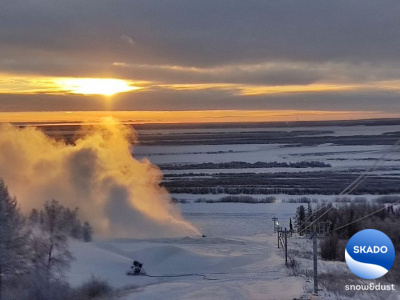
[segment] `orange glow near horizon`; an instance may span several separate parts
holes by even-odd
[[[147,82],[126,80],[122,79],[108,78],[84,78],[62,77],[54,77],[32,76],[20,75],[0,74],[0,93],[5,94],[37,94],[41,93],[46,94],[60,94],[65,95],[70,94],[93,95],[98,95],[111,96],[118,93],[129,92],[143,89],[143,85],[148,84]]]
[[[170,124],[175,123],[224,123],[247,122],[308,121],[331,120],[348,120],[378,118],[398,118],[400,115],[396,114],[390,114],[377,111],[324,111],[290,110],[206,110],[204,111],[84,111],[62,112],[0,112],[0,122],[23,123],[38,123],[55,124],[60,123],[69,124],[79,122],[83,122],[96,123],[105,117],[113,117],[125,123],[135,124],[162,123]]]
[[[140,87],[132,86],[128,81],[119,79],[101,78],[69,78],[67,79],[63,79],[55,80],[56,83],[60,85],[63,90],[73,94],[94,95],[101,95],[110,96],[118,93],[125,92],[134,91],[140,89]]]
[[[55,94],[66,95],[71,94],[112,96],[118,93],[141,91],[151,91],[158,88],[180,92],[208,90],[222,90],[233,95],[249,96],[298,93],[317,93],[332,92],[355,91],[385,91],[400,92],[400,80],[386,81],[375,81],[364,83],[322,82],[316,82],[311,84],[297,85],[260,85],[236,83],[225,83],[221,82],[209,83],[164,83],[160,82],[110,78],[60,77],[51,77],[0,73],[0,94]]]
[[[207,90],[216,89],[230,91],[234,94],[245,96],[268,95],[276,94],[299,93],[333,92],[348,91],[355,90],[364,88],[360,85],[354,84],[339,84],[317,83],[306,85],[252,85],[221,83],[211,83],[207,84],[169,84],[159,85],[160,87],[178,91]]]

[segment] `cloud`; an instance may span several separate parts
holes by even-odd
[[[121,38],[122,40],[132,46],[135,46],[136,43],[134,41],[131,37],[124,35],[122,35]]]
[[[111,119],[106,119],[100,124],[88,128],[85,136],[77,140],[73,145],[51,139],[35,128],[28,128],[21,129],[7,125],[0,125],[0,173],[13,194],[17,197],[23,211],[28,212],[33,208],[40,208],[44,201],[54,199],[71,208],[79,207],[81,214],[93,224],[97,233],[102,236],[148,238],[193,235],[199,234],[198,230],[181,216],[179,209],[170,202],[170,196],[166,190],[159,185],[162,178],[162,172],[147,160],[137,160],[132,157],[131,144],[135,139],[135,133],[128,128]]]
[[[343,0],[322,2],[317,0],[293,1],[254,1],[226,0],[216,1],[134,0],[117,0],[113,1],[99,0],[57,2],[46,0],[39,0],[33,2],[7,1],[0,13],[0,68],[3,73],[71,77],[105,77],[149,81],[159,84],[237,84],[273,86],[323,84],[359,84],[400,79],[400,64],[397,59],[400,48],[400,31],[396,30],[400,25],[400,3],[390,0],[383,5],[372,0],[347,1]],[[222,96],[219,91],[206,96],[218,99]],[[378,94],[376,103],[380,102]]]
[[[55,2],[41,0],[29,3],[23,3],[19,1],[9,1],[0,14],[0,38],[5,48],[23,48],[35,55],[42,51],[93,59],[119,59],[124,61],[157,64],[172,64],[190,66],[211,66],[236,63],[250,63],[275,60],[292,61],[331,61],[335,62],[352,61],[370,61],[381,62],[396,59],[399,51],[399,22],[400,5],[395,1],[388,1],[383,6],[371,0],[322,2],[317,0],[295,1],[275,1],[271,2],[228,0],[224,1],[182,1],[166,0],[161,2],[156,0],[138,1],[115,0],[112,4],[106,0]],[[136,47],[134,52],[116,41],[122,37],[116,32],[124,32],[125,37],[135,36]]]

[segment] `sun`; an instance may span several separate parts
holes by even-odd
[[[63,91],[75,94],[92,95],[100,95],[111,96],[118,93],[127,92],[137,90],[141,87],[134,86],[128,81],[120,79],[100,78],[66,78],[55,81],[59,84]]]

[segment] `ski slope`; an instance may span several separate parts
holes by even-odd
[[[137,299],[291,299],[302,296],[305,280],[301,277],[290,277],[284,263],[283,251],[277,248],[276,236],[272,234],[272,223],[266,215],[262,225],[264,229],[254,228],[254,233],[248,230],[255,226],[255,222],[246,228],[245,223],[254,213],[253,209],[249,209],[247,215],[245,208],[241,214],[232,214],[228,207],[224,212],[212,204],[203,204],[208,206],[208,210],[215,208],[215,213],[195,216],[193,220],[197,226],[207,228],[207,237],[188,237],[152,240],[141,240],[119,239],[85,243],[74,241],[70,242],[70,249],[75,258],[67,277],[71,285],[76,286],[94,276],[106,280],[118,290],[119,299]],[[134,260],[142,261],[145,271],[152,277],[142,276],[130,276],[124,275]],[[286,215],[289,206],[283,205]],[[243,204],[244,207],[252,204]]]

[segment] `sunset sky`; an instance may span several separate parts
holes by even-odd
[[[103,115],[113,115],[121,119],[136,122],[192,122],[304,120],[400,117],[400,2],[362,0],[304,1],[200,0],[71,0],[65,1],[43,0],[2,0],[0,6],[0,121],[41,121],[45,122],[93,120]]]

